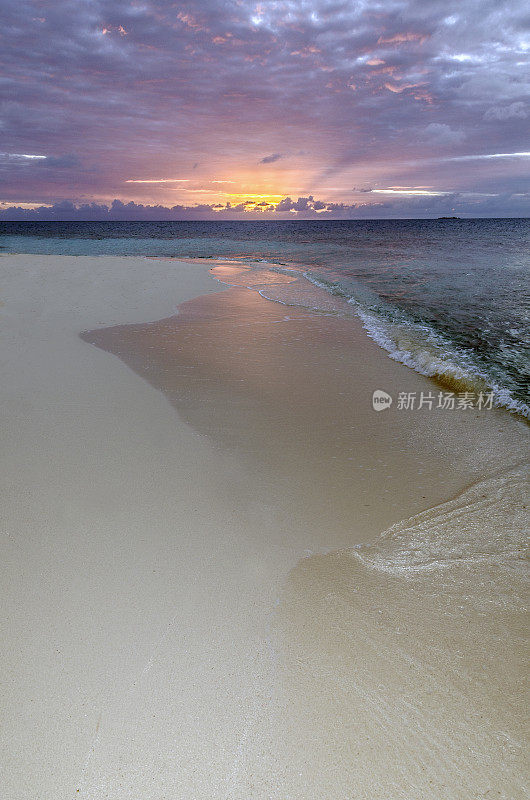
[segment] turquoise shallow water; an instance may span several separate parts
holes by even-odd
[[[306,275],[313,283],[348,300],[353,313],[359,315],[368,333],[394,358],[423,373],[442,377],[459,388],[487,387],[493,389],[496,403],[529,416],[530,355],[529,310],[529,267],[530,221],[523,219],[503,220],[412,220],[257,222],[170,222],[0,223],[0,252],[87,255],[130,255],[219,258],[273,262]],[[308,305],[314,305],[313,298],[307,294]]]

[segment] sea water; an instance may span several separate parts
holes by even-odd
[[[128,255],[227,259],[253,263],[253,269],[281,265],[348,302],[352,313],[360,317],[368,334],[393,357],[422,373],[442,380],[449,388],[493,391],[495,404],[530,417],[529,394],[530,377],[529,266],[530,221],[523,219],[443,219],[419,220],[231,222],[18,222],[0,224],[0,252],[82,255]],[[282,301],[316,307],[307,282],[304,292],[283,292]]]

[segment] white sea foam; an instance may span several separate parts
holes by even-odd
[[[280,264],[263,260],[231,261],[241,269],[241,277],[234,281],[213,271],[217,279],[232,285],[244,285],[259,292],[265,298],[289,306],[303,307],[324,313],[351,313],[358,317],[370,338],[386,351],[390,357],[424,375],[435,379],[450,390],[457,392],[492,393],[493,404],[530,419],[530,407],[513,396],[512,392],[488,371],[484,363],[478,362],[471,350],[463,348],[435,329],[429,323],[416,320],[400,308],[384,301],[367,287],[353,280],[347,283],[328,280],[321,275]],[[279,280],[276,285],[273,274],[299,279],[287,284]],[[320,293],[311,290],[311,285],[325,291],[329,301]]]
[[[480,366],[474,360],[472,353],[454,344],[427,324],[414,321],[400,310],[383,303],[365,288],[359,288],[355,297],[342,285],[318,278],[306,271],[303,276],[314,285],[346,300],[361,321],[370,338],[387,351],[390,357],[424,375],[435,378],[460,391],[483,391],[492,392],[494,405],[530,418],[530,407],[513,397],[509,389],[501,385]]]
[[[524,567],[527,544],[528,465],[526,464],[478,482],[451,500],[394,525],[384,532],[375,543],[352,550],[352,555],[366,566],[384,572],[407,575],[449,568],[456,565],[472,566],[487,563],[496,567],[520,570]]]

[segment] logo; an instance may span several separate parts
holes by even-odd
[[[391,396],[385,392],[381,390],[374,390],[372,397],[372,406],[375,411],[381,411],[386,409],[390,407],[393,400]]]

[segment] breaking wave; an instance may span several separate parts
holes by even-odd
[[[445,390],[456,393],[467,392],[492,396],[492,404],[530,420],[530,406],[515,396],[510,384],[509,371],[503,372],[499,365],[477,356],[472,348],[462,346],[428,321],[413,316],[393,303],[385,301],[369,288],[356,280],[333,280],[318,272],[303,270],[261,259],[249,261],[234,260],[212,270],[215,277],[221,281],[233,285],[243,285],[258,291],[263,297],[287,305],[307,308],[322,313],[351,314],[359,318],[368,335],[395,360],[434,380]]]
[[[451,392],[493,393],[493,404],[530,419],[530,406],[515,398],[509,388],[490,373],[486,365],[479,362],[471,351],[459,346],[428,323],[415,320],[406,312],[382,300],[368,289],[351,281],[348,286],[328,280],[305,271],[304,277],[314,285],[345,300],[359,318],[369,336],[388,353],[390,357],[424,375],[432,378],[444,388]]]

